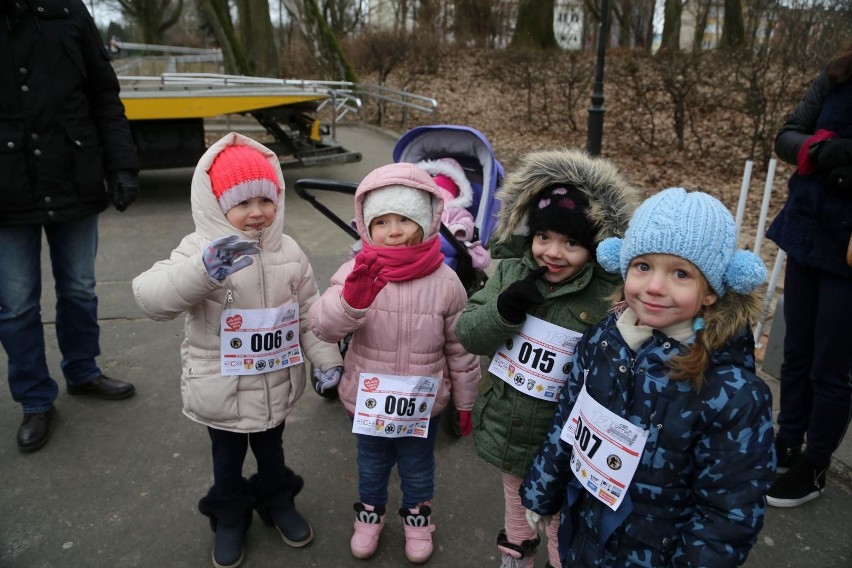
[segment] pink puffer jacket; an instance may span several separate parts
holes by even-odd
[[[465,290],[454,271],[444,264],[428,276],[404,282],[389,282],[380,292],[370,307],[358,310],[347,305],[342,298],[343,285],[354,264],[354,260],[349,260],[332,276],[330,285],[309,311],[310,325],[315,335],[323,341],[334,342],[353,332],[345,360],[345,371],[337,390],[347,411],[353,414],[359,374],[363,372],[409,376],[428,376],[440,378],[441,382],[432,415],[436,415],[444,409],[451,395],[458,410],[470,410],[474,403],[481,374],[479,357],[469,353],[461,346],[455,334],[455,325],[466,304],[467,298]],[[365,229],[362,208],[364,195],[370,191],[391,185],[403,185],[427,191],[433,195],[433,220],[425,240],[437,238],[443,204],[441,191],[424,171],[410,164],[396,164],[385,169],[385,175],[368,175],[357,189],[355,197],[355,216],[357,228],[363,237]]]

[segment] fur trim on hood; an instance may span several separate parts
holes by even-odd
[[[527,222],[530,208],[541,191],[553,185],[563,185],[575,187],[586,195],[590,204],[589,217],[598,227],[596,242],[612,236],[623,236],[631,216],[641,201],[640,192],[629,184],[624,176],[612,162],[601,158],[593,158],[583,151],[564,149],[529,153],[523,158],[520,168],[508,175],[502,188],[497,192],[496,197],[501,203],[497,224],[492,237],[496,242],[505,242],[517,235],[529,236]]]
[[[416,165],[422,168],[434,178],[439,175],[444,175],[454,182],[458,190],[458,195],[452,198],[449,193],[445,201],[445,207],[467,208],[471,206],[473,202],[473,189],[462,167],[455,159],[449,158],[444,158],[435,160],[424,160],[417,163]]]
[[[741,331],[744,326],[751,325],[759,319],[762,308],[762,304],[759,294],[755,291],[745,294],[741,294],[730,291],[724,296],[719,297],[714,308],[705,309],[701,315],[705,321],[704,334],[705,342],[712,353],[720,349]]]

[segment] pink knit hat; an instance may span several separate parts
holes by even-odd
[[[260,151],[249,146],[235,145],[226,148],[217,155],[208,171],[211,181],[213,191],[223,212],[227,213],[231,208],[243,201],[256,197],[265,197],[271,199],[277,207],[282,189],[278,185],[278,177],[272,165]]]

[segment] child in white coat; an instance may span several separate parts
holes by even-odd
[[[211,146],[199,161],[192,180],[191,199],[195,228],[169,256],[132,280],[135,299],[146,315],[161,322],[186,313],[185,338],[181,346],[183,414],[207,427],[212,444],[214,485],[199,503],[199,510],[209,518],[215,535],[212,563],[216,568],[234,568],[242,562],[244,534],[251,522],[253,506],[267,525],[276,527],[286,543],[299,548],[313,540],[313,529],[295,508],[294,499],[303,486],[303,479],[285,464],[282,440],[285,420],[306,385],[304,357],[309,357],[319,374],[341,376],[342,360],[337,346],[319,341],[307,327],[308,308],[320,298],[311,265],[295,241],[284,234],[283,178],[277,156],[258,142],[232,132]],[[249,445],[257,461],[257,473],[247,480],[241,474]]]

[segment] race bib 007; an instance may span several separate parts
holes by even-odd
[[[588,492],[615,511],[621,503],[637,468],[648,437],[648,432],[608,410],[589,395],[584,384],[571,413],[561,433],[561,439],[573,446],[570,466],[574,475]]]

